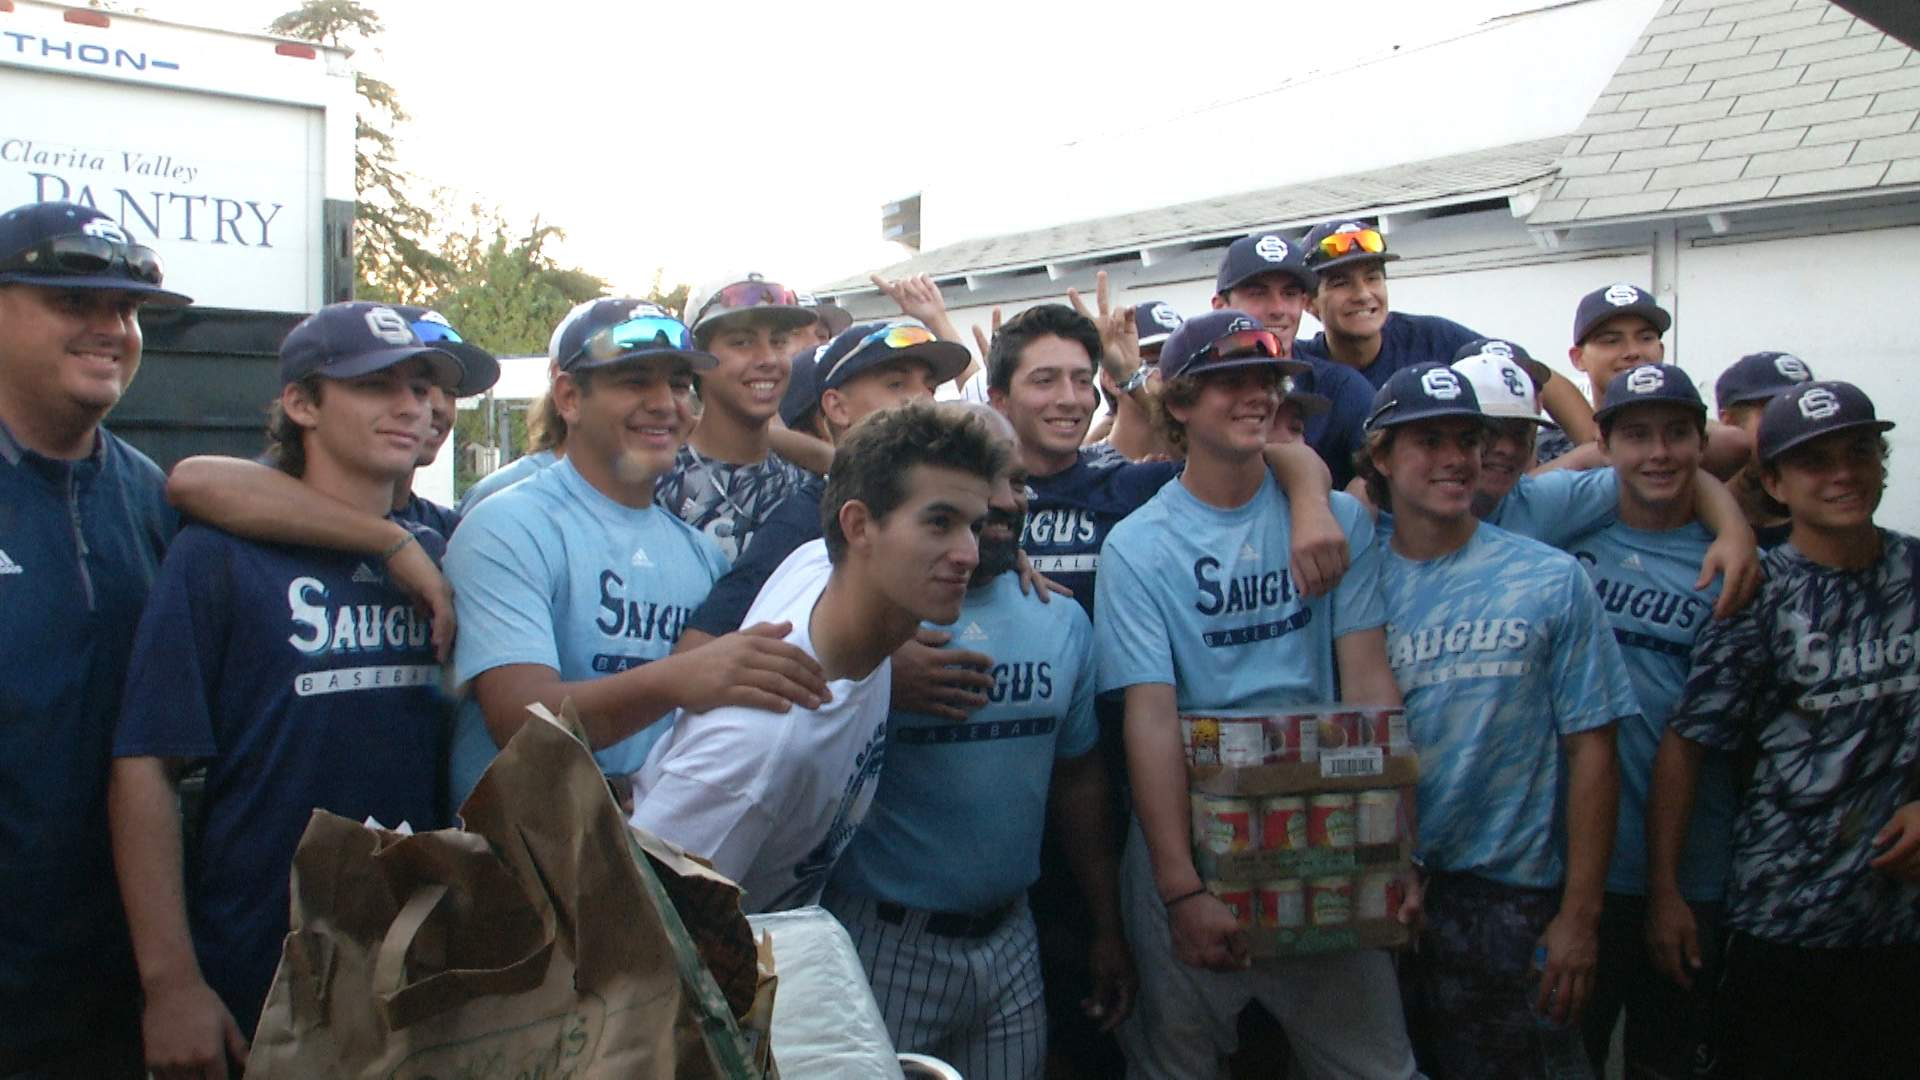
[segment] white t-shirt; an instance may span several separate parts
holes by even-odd
[[[636,777],[636,806],[631,823],[712,861],[719,872],[745,887],[744,909],[751,914],[815,904],[831,869],[869,809],[882,761],[891,687],[890,659],[861,680],[830,681],[832,700],[815,711],[796,707],[784,714],[734,707],[676,716],[671,733],[660,740]],[[817,657],[810,635],[811,616],[832,571],[821,540],[797,548],[769,578],[743,623],[792,621],[793,629],[784,639]]]

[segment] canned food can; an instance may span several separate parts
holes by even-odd
[[[1362,745],[1379,747],[1386,754],[1402,754],[1411,751],[1411,746],[1403,708],[1384,708],[1374,707],[1361,711],[1361,723]]]
[[[1277,797],[1264,800],[1261,805],[1260,826],[1261,848],[1269,851],[1300,850],[1308,848],[1308,814],[1305,800],[1298,797]]]
[[[1318,748],[1319,712],[1303,710],[1276,714],[1267,718],[1268,735],[1272,759],[1277,762],[1318,762]]]
[[[1302,927],[1306,923],[1305,884],[1299,879],[1279,879],[1260,884],[1256,894],[1259,911],[1259,926],[1281,929]]]
[[[1198,766],[1216,766],[1220,764],[1219,743],[1219,724],[1216,718],[1209,716],[1182,716],[1183,733],[1186,738],[1187,754],[1189,763]]]
[[[1194,839],[1197,846],[1216,855],[1255,850],[1258,844],[1253,803],[1248,799],[1202,794],[1192,796],[1194,824]]]
[[[1308,843],[1311,848],[1348,848],[1355,846],[1354,816],[1356,803],[1354,795],[1347,793],[1327,793],[1312,796],[1308,804]]]
[[[1254,891],[1251,885],[1228,884],[1218,881],[1209,881],[1204,884],[1209,892],[1232,912],[1241,927],[1250,928],[1255,925]]]
[[[1401,890],[1396,874],[1391,872],[1370,872],[1356,878],[1354,904],[1354,918],[1365,920],[1380,920],[1397,918],[1401,904]]]
[[[1363,791],[1356,798],[1355,823],[1356,842],[1360,844],[1390,844],[1400,840],[1399,818],[1400,794],[1398,790],[1389,788]]]
[[[1321,751],[1336,750],[1361,745],[1361,714],[1353,711],[1338,711],[1325,713],[1320,717],[1318,727],[1318,746]]]
[[[1331,876],[1312,879],[1307,883],[1307,912],[1312,924],[1316,926],[1344,925],[1352,920],[1353,878],[1348,876]]]
[[[1263,764],[1266,760],[1267,738],[1264,720],[1258,717],[1221,717],[1217,719],[1218,733],[1219,760],[1222,765],[1243,767]]]

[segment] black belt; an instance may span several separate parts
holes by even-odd
[[[927,933],[950,938],[977,939],[986,937],[999,928],[1013,911],[1015,904],[1010,902],[988,912],[977,914],[927,912],[924,928]],[[883,922],[902,926],[913,911],[902,905],[889,902],[875,901],[874,912]]]

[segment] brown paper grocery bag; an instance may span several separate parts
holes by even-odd
[[[461,811],[467,831],[446,830],[404,837],[316,811],[294,858],[291,931],[253,1043],[247,1075],[269,1080],[350,1077],[414,1080],[451,1076],[565,1076],[585,1080],[648,1078],[761,1078],[733,1014],[612,798],[570,717],[526,724],[492,764]]]

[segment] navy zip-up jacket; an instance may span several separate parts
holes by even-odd
[[[77,461],[53,460],[21,446],[0,424],[0,1049],[78,1035],[101,1009],[126,1008],[137,988],[112,864],[105,801],[110,752],[134,632],[143,604],[178,519],[164,499],[165,476],[147,457],[102,429],[90,457]]]

